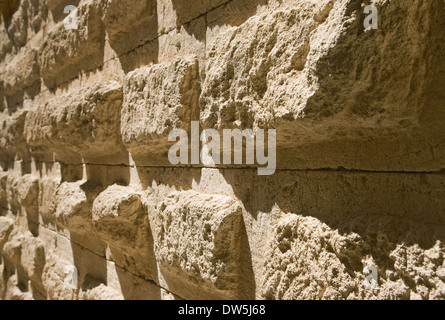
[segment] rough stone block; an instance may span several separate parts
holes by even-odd
[[[60,184],[60,179],[55,179],[46,177],[40,180],[39,197],[38,203],[39,209],[39,214],[42,218],[45,223],[56,220],[54,218],[55,202],[54,200],[57,189]]]
[[[21,248],[21,259],[20,264],[24,269],[29,278],[36,282],[40,282],[42,274],[45,264],[45,246],[42,240],[34,237],[28,233],[23,242]]]
[[[138,245],[144,245],[144,239],[138,239],[139,236],[145,236],[138,234],[138,231],[145,231],[139,229],[148,229],[147,218],[139,195],[124,187],[116,185],[110,187],[96,198],[94,202],[92,215],[93,223],[102,236],[105,241],[121,243],[123,246],[134,247]]]
[[[62,183],[58,188],[53,198],[54,208],[54,217],[60,224],[68,227],[73,228],[91,217],[91,213],[88,209],[88,198],[86,192],[82,188],[84,181],[73,183]]]
[[[124,104],[122,112],[122,122],[121,126],[123,142],[132,155],[135,162],[139,165],[150,162],[150,158],[155,158],[163,155],[164,161],[168,160],[167,153],[169,148],[172,144],[168,142],[168,134],[174,128],[189,130],[192,120],[198,120],[198,99],[200,90],[197,57],[189,57],[187,58],[177,58],[170,62],[148,67],[143,67],[128,74],[125,81],[124,94]]]
[[[42,279],[43,285],[45,289],[49,299],[54,300],[77,300],[77,293],[78,287],[73,286],[72,279],[72,273],[69,271],[72,270],[72,265],[68,262],[53,254],[49,254],[47,259],[48,259],[43,272]]]
[[[27,111],[20,110],[11,116],[0,115],[0,122],[1,126],[0,131],[0,159],[4,161],[12,161],[16,155],[20,156],[25,157],[29,154],[29,150],[23,135],[24,125],[27,113]]]
[[[49,31],[40,49],[39,55],[40,73],[47,87],[52,88],[78,76],[82,70],[89,70],[99,67],[103,61],[103,51],[105,36],[105,31],[99,9],[91,0],[90,2],[82,2],[78,7],[78,30],[66,29],[62,21]]]
[[[13,13],[8,24],[8,33],[13,43],[16,47],[20,47],[26,44],[28,33],[28,1],[21,1],[18,7]]]
[[[151,40],[155,40],[158,34],[157,22],[156,1],[152,0],[133,1],[131,0],[103,0],[101,4],[103,12],[103,19],[111,46],[119,55],[135,48]]]
[[[8,260],[16,265],[20,265],[21,261],[21,256],[22,244],[25,238],[24,235],[20,234],[14,234],[9,241],[4,244],[2,251],[2,253]]]
[[[151,217],[154,234],[156,258],[160,266],[160,270],[170,290],[185,299],[195,299],[248,298],[251,283],[247,274],[249,266],[243,264],[243,257],[248,247],[247,240],[242,237],[245,232],[241,208],[237,201],[230,197],[215,195],[206,195],[190,191],[172,193],[159,202],[155,211]],[[198,291],[193,290],[200,287]]]
[[[153,245],[153,241],[149,224],[147,212],[142,203],[140,195],[129,188],[115,185],[108,188],[97,197],[94,202],[92,212],[92,218],[93,224],[101,239],[108,244],[110,251],[109,259],[113,260],[117,265],[134,273],[152,280],[156,278],[155,274],[156,266],[154,260]]]
[[[0,212],[7,210],[8,206],[7,191],[6,193],[7,179],[8,175],[5,173],[0,173]]]
[[[316,159],[321,156],[316,150],[324,152],[319,167],[352,167],[387,168],[391,170],[411,170],[426,165],[435,170],[443,166],[442,153],[435,149],[432,157],[426,145],[433,142],[435,136],[443,136],[442,130],[424,117],[431,112],[443,118],[436,102],[440,94],[435,85],[443,76],[443,71],[444,59],[437,56],[437,50],[443,51],[443,32],[439,31],[440,26],[432,23],[443,9],[437,4],[417,2],[416,6],[401,2],[386,3],[380,7],[379,14],[386,17],[377,30],[365,31],[363,25],[364,15],[362,10],[349,1],[336,2],[326,1],[317,2],[303,1],[292,6],[268,10],[247,20],[239,26],[224,29],[208,41],[206,76],[201,97],[201,120],[207,127],[220,129],[269,127],[277,129],[277,148],[280,152],[281,166],[287,168],[305,168],[312,165],[304,159]],[[402,16],[414,16],[416,11],[421,16],[422,28],[436,35],[428,40],[412,35],[403,23],[397,23]],[[408,139],[413,147],[411,163],[394,161],[389,165],[382,160],[389,154],[394,158],[404,157],[398,146]],[[418,79],[418,86],[412,88],[412,79]],[[383,150],[377,150],[374,141],[378,141]],[[417,157],[419,147],[426,157]],[[415,69],[411,68],[413,60],[419,63]],[[345,145],[340,152],[336,149]]]
[[[330,249],[337,236],[334,232],[323,226],[315,219],[301,217],[289,215],[281,220],[276,227],[271,243],[270,251],[265,255],[270,258],[265,261],[265,271],[262,284],[263,290],[263,297],[267,299],[283,299],[287,300],[296,299],[346,299],[351,292],[355,290],[353,279],[332,248]]]
[[[27,115],[25,123],[25,135],[30,146],[36,148],[34,152],[38,153],[39,148],[43,148],[42,152],[56,152],[57,156],[65,163],[82,164],[82,157],[86,163],[93,163],[122,164],[128,162],[128,156],[121,142],[120,129],[120,114],[122,106],[122,90],[120,85],[115,82],[97,83],[97,84],[65,96],[55,98],[31,111]]]
[[[0,251],[5,243],[8,241],[9,234],[11,233],[13,226],[13,220],[5,217],[0,217]]]

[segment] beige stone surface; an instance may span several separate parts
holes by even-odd
[[[86,163],[94,163],[105,164],[109,162],[119,164],[125,164],[125,153],[120,135],[120,115],[122,104],[122,88],[118,83],[112,82],[98,83],[92,87],[84,88],[75,93],[55,98],[31,111],[27,114],[24,129],[24,134],[29,145],[34,148],[49,152],[58,150],[58,154],[65,163],[80,164],[83,158]]]
[[[363,0],[201,0],[192,2],[183,0],[0,0],[0,299],[38,300],[205,299],[318,299],[341,300],[380,299],[445,300],[445,94],[445,1]],[[172,128],[190,132],[191,121],[199,121],[201,129],[277,129],[277,167],[274,176],[258,176],[255,167],[244,165],[216,166],[169,164],[167,152],[174,142],[167,141]],[[378,29],[364,30],[364,7],[372,2],[378,9]],[[78,8],[78,29],[69,31],[64,25],[67,4]],[[374,271],[375,288],[368,287]]]
[[[8,238],[13,226],[13,220],[5,217],[0,217],[0,247],[4,247],[3,246]]]
[[[182,193],[171,193],[162,200],[158,201],[152,216],[156,258],[160,265],[160,270],[170,290],[187,299],[202,299],[207,298],[220,299],[224,298],[241,299],[251,298],[252,288],[250,269],[246,268],[244,257],[248,245],[242,218],[242,210],[240,204],[235,200],[226,196],[200,194],[195,192],[186,192]]]
[[[163,63],[152,67],[142,67],[128,74],[126,78],[125,91],[121,122],[122,139],[138,165],[145,165],[150,164],[150,157],[159,158],[164,157],[173,143],[168,143],[168,135],[172,129],[183,129],[189,132],[191,121],[199,120],[199,109],[198,102],[200,90],[197,58],[194,56],[183,58],[177,58],[170,62]]]

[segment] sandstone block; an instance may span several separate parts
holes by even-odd
[[[84,232],[91,229],[91,213],[92,201],[96,191],[85,186],[85,180],[72,183],[62,183],[57,189],[53,198],[53,218],[59,225],[72,231]]]
[[[93,223],[102,236],[104,240],[108,240],[108,242],[119,242],[123,245],[131,248],[145,243],[143,239],[138,239],[138,233],[140,228],[147,228],[146,215],[139,195],[124,187],[113,185],[99,195],[94,202],[92,215]]]
[[[156,256],[162,274],[171,291],[186,299],[199,298],[203,299],[240,298],[247,298],[246,293],[250,289],[249,277],[242,274],[248,270],[248,266],[243,265],[242,258],[243,251],[248,245],[243,238],[243,223],[242,210],[237,201],[230,197],[200,194],[192,191],[172,193],[159,202],[157,208],[152,216]],[[200,287],[198,291],[192,289]]]
[[[39,188],[39,181],[38,177],[28,174],[21,177],[20,182],[20,187],[17,191],[21,205],[25,208],[27,216],[29,223],[33,223],[38,224],[39,222],[38,212],[39,210],[38,204]]]
[[[25,123],[25,135],[30,146],[35,148],[37,153],[40,147],[48,153],[48,147],[52,152],[56,152],[57,156],[66,163],[81,164],[81,157],[88,163],[111,163],[122,164],[129,160],[121,143],[120,130],[120,115],[122,104],[122,93],[121,86],[115,82],[97,83],[97,84],[66,96],[55,98],[31,111],[27,115]]]
[[[41,282],[41,278],[42,274],[45,264],[45,246],[42,240],[38,238],[33,237],[31,234],[27,234],[22,244],[21,249],[21,259],[20,264],[24,269],[29,278],[37,282]]]
[[[154,0],[133,1],[129,0],[124,1],[120,0],[103,0],[101,4],[103,12],[103,19],[110,43],[113,49],[119,54],[125,53],[134,48],[156,38],[158,34],[157,22],[156,1]]]
[[[10,95],[15,93],[26,88],[30,87],[35,84],[39,82],[39,73],[38,54],[36,50],[31,48],[27,48],[19,51],[19,53],[15,56],[11,62],[5,69],[4,79],[5,85],[5,94]]]
[[[21,177],[20,175],[14,174],[9,174],[7,178],[6,185],[6,192],[7,200],[10,206],[10,208],[14,210],[14,211],[18,211],[20,208],[20,201],[18,191],[20,187]]]
[[[66,29],[62,21],[49,31],[39,51],[39,60],[41,75],[47,87],[51,88],[75,77],[83,70],[88,70],[100,66],[103,61],[104,31],[104,27],[99,10],[93,2],[82,2],[78,7],[78,29],[74,30],[70,29]]]
[[[6,210],[8,205],[7,193],[6,189],[7,183],[8,174],[4,173],[0,173],[0,211]]]
[[[150,67],[143,67],[128,74],[125,81],[121,128],[123,141],[137,163],[145,162],[160,155],[166,155],[171,145],[168,141],[168,134],[174,128],[189,130],[191,121],[198,118],[198,99],[200,91],[197,60],[194,56],[186,58],[177,58],[171,62],[161,64]]]
[[[21,256],[22,244],[24,240],[24,236],[15,234],[16,235],[13,235],[9,241],[5,243],[2,250],[2,254],[11,262],[17,265],[20,265],[21,261]]]
[[[435,53],[443,42],[443,35],[425,41],[416,36],[412,37],[405,25],[397,22],[402,11],[409,16],[417,14],[422,15],[423,27],[433,34],[443,34],[434,23],[438,11],[444,11],[435,4],[413,6],[402,2],[386,3],[378,10],[385,18],[377,30],[365,33],[363,25],[364,14],[349,1],[339,2],[321,1],[300,3],[273,10],[267,10],[236,27],[226,28],[217,35],[209,31],[206,72],[201,98],[201,120],[207,127],[220,129],[269,127],[277,129],[277,145],[281,166],[289,168],[307,168],[314,159],[322,158],[317,167],[337,167],[339,162],[344,167],[366,167],[370,170],[384,167],[390,170],[410,170],[424,166],[439,168],[437,161],[443,162],[442,152],[434,150],[434,157],[425,146],[435,138],[425,136],[424,130],[443,137],[442,129],[418,115],[438,112],[437,100],[440,95],[433,84],[442,79],[435,67],[428,67],[424,55],[429,56],[435,65],[444,65],[444,60]],[[390,164],[383,161],[386,156],[406,158],[398,146],[409,138],[413,150],[422,150],[422,154],[413,151],[410,162],[394,160]],[[410,82],[414,78],[420,81],[414,90]],[[418,68],[412,69],[410,61],[419,61]],[[314,150],[323,150],[322,155]]]
[[[20,47],[26,44],[28,33],[28,1],[20,1],[18,8],[13,13],[10,22],[9,20],[8,33],[12,41],[16,47]]]
[[[0,217],[0,251],[5,243],[8,241],[9,234],[11,233],[13,226],[13,220],[10,219],[5,217]]]
[[[101,239],[108,244],[110,251],[109,258],[119,266],[148,279],[154,280],[156,267],[154,262],[153,245],[153,241],[146,211],[142,203],[140,195],[136,193],[129,188],[115,185],[108,188],[97,197],[94,202],[92,212],[92,218],[93,224]]]
[[[66,272],[72,269],[72,264],[64,260],[57,256],[50,254],[48,258],[47,262],[43,271],[42,280],[43,285],[47,293],[49,299],[54,300],[77,300],[77,288],[72,285],[72,273]]]
[[[39,192],[38,207],[39,205],[39,214],[42,218],[44,222],[54,221],[55,202],[54,200],[57,189],[60,184],[60,179],[56,179],[50,178],[44,177],[46,178],[41,179],[39,185],[40,185]]]
[[[335,253],[328,249],[337,237],[336,233],[323,226],[315,219],[290,215],[281,219],[276,227],[274,236],[271,240],[270,250],[266,255],[265,267],[263,281],[263,297],[267,299],[283,299],[287,300],[302,299],[346,299],[355,288],[355,284],[352,277]]]
[[[28,112],[22,110],[17,112],[11,116],[0,115],[0,122],[1,126],[0,131],[0,159],[7,161],[12,161],[15,155],[26,156],[28,155],[28,147],[25,140],[23,136],[24,125],[27,113]]]
[[[0,30],[0,59],[2,59],[3,60],[8,53],[12,52],[13,48],[13,44],[9,37],[5,27],[4,26],[3,18],[1,16],[0,18],[0,26],[2,26]]]

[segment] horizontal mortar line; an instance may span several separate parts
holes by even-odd
[[[445,169],[433,171],[397,170],[377,170],[355,169],[347,169],[339,166],[338,168],[307,168],[303,169],[281,168],[277,168],[275,172],[315,172],[358,173],[393,174],[411,174],[416,175],[420,174],[439,175],[445,174]],[[174,166],[138,165],[116,164],[103,164],[93,163],[71,164],[67,164],[60,162],[53,162],[35,161],[35,163],[48,164],[54,165],[55,164],[60,164],[68,166],[87,166],[106,167],[129,168],[135,169],[140,168],[167,169],[186,169],[188,170],[195,169],[199,170],[204,169],[233,170],[257,170],[261,168],[267,168],[265,167],[249,167],[245,166],[241,167],[225,167],[223,166],[219,167],[197,166]],[[32,162],[27,161],[23,163],[31,164]]]
[[[81,71],[84,73],[91,72],[103,67],[108,63],[131,53],[154,41],[158,40],[161,36],[167,35],[173,30],[177,29],[177,26],[166,30],[155,37],[144,42],[136,46],[136,47],[107,60],[106,60],[100,65],[94,68],[89,69]],[[182,23],[181,25],[186,25],[196,20],[221,7],[226,5],[234,0],[231,0],[212,8],[208,11],[197,16],[187,21]],[[78,74],[78,75],[72,78],[58,84],[50,88],[40,91],[38,95],[48,92],[54,91],[54,90],[79,78],[82,74]]]
[[[392,173],[396,174],[400,173],[407,174],[445,174],[445,169],[434,171],[415,171],[393,170],[374,170],[356,169],[334,168],[307,168],[303,169],[281,168],[277,168],[276,171],[303,172],[339,172],[362,173]],[[249,166],[227,167],[222,166],[220,167],[198,166],[173,166],[175,165],[167,166],[145,165],[127,165],[123,164],[119,165],[115,164],[103,164],[85,163],[85,165],[90,166],[129,167],[127,168],[143,168],[166,169],[208,169],[231,170],[257,170],[265,167],[253,167]]]

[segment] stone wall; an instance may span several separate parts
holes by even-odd
[[[9,299],[445,299],[445,0],[373,0],[378,10],[378,29],[364,29],[364,7],[372,1],[334,0],[1,0],[0,34],[0,298]],[[190,131],[191,121],[199,121],[201,129],[277,129],[277,167],[274,175],[259,176],[254,165],[173,165],[168,161],[169,134],[174,128]],[[66,29],[64,9],[68,4],[78,7],[77,29]],[[377,285],[370,289],[368,269],[374,267]]]

